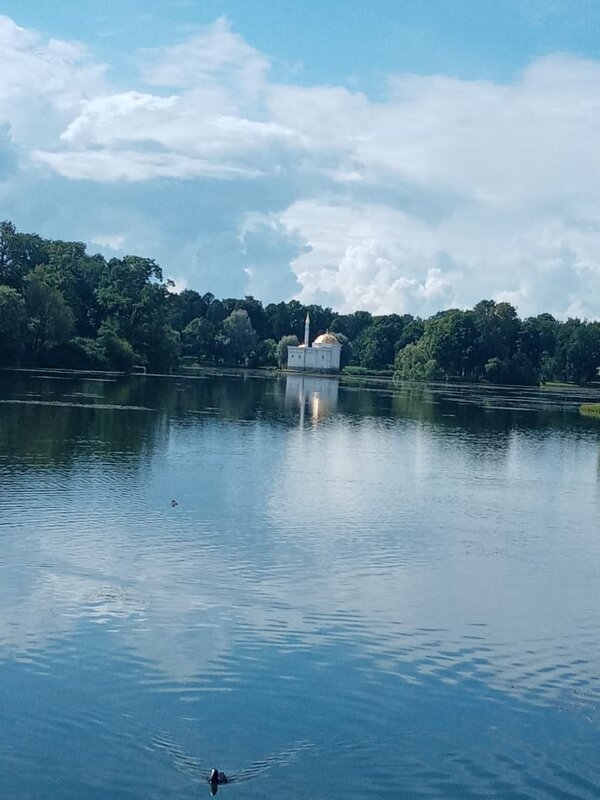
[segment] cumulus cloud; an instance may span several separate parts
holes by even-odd
[[[294,132],[277,124],[217,113],[212,109],[208,110],[195,93],[182,97],[174,96],[164,97],[136,92],[130,92],[110,96],[95,98],[82,104],[82,111],[60,136],[60,140],[81,152],[100,146],[117,160],[124,146],[133,145],[142,150],[160,148],[167,153],[176,153],[199,159],[228,157],[239,162],[248,154],[257,151],[256,157],[260,160],[260,151],[278,141],[293,142],[296,137]],[[189,171],[192,176],[197,172],[190,163]],[[173,177],[185,177],[176,172]],[[141,175],[142,180],[149,176]]]
[[[179,283],[207,287],[218,296],[239,296],[252,295],[266,302],[279,302],[282,297],[291,297],[297,294],[301,287],[295,274],[288,266],[291,262],[310,249],[299,232],[289,228],[271,216],[253,213],[242,222],[239,232],[232,232],[226,228],[198,240],[188,254],[187,276],[177,276]]]
[[[101,182],[130,181],[138,181],[161,177],[189,179],[196,177],[217,177],[221,178],[244,177],[256,177],[260,171],[240,168],[235,166],[197,158],[193,159],[181,154],[164,152],[141,152],[125,149],[117,152],[95,151],[48,152],[38,150],[31,151],[31,157],[34,162],[45,165],[67,178],[93,180]]]
[[[426,224],[402,212],[381,206],[358,204],[352,207],[342,204],[330,205],[309,200],[295,203],[281,216],[285,224],[304,233],[308,242],[315,243],[296,260],[295,267],[303,288],[300,296],[306,302],[325,301],[341,311],[350,311],[366,307],[376,313],[408,313],[416,308],[434,311],[451,303],[453,299],[453,282],[459,275],[447,254],[437,249],[435,240]]]
[[[285,226],[275,218],[258,215],[250,215],[245,222],[240,240],[246,262],[244,270],[248,278],[246,285],[246,292],[269,301],[278,302],[281,298],[295,296],[301,287],[297,277],[291,270],[283,270],[282,265],[289,264],[301,255],[310,251],[310,247],[299,231]]]
[[[84,46],[78,43],[55,40],[44,40],[38,33],[19,27],[12,19],[0,15],[0,123],[9,124],[16,139],[24,145],[53,141],[63,126],[78,112],[80,100],[103,91],[105,66],[93,61]]]
[[[145,51],[143,55],[143,76],[147,84],[180,88],[208,85],[211,89],[216,85],[226,87],[242,98],[258,96],[265,85],[266,76],[270,63],[268,58],[253,48],[240,36],[234,33],[227,19],[221,18],[214,23],[201,29],[198,33],[178,45]]]
[[[516,302],[521,313],[552,312],[600,317],[600,189],[600,155],[595,144],[600,130],[600,62],[560,54],[538,59],[508,83],[422,75],[389,76],[380,101],[341,86],[278,85],[271,77],[269,57],[257,51],[221,18],[178,44],[139,53],[140,77],[146,89],[114,87],[82,44],[45,39],[2,16],[0,26],[0,125],[8,126],[3,150],[21,163],[21,185],[44,184],[64,207],[82,198],[74,182],[90,187],[89,226],[79,206],[76,217],[97,234],[96,220],[104,215],[106,230],[123,230],[123,242],[162,260],[164,268],[188,286],[230,295],[244,289],[266,298],[274,290],[312,302],[327,302],[345,312],[356,308],[428,314],[448,305],[468,306],[487,296]],[[0,200],[28,207],[19,181],[8,176]],[[108,207],[129,208],[116,229]],[[151,232],[148,242],[126,230],[129,219],[133,230]],[[53,235],[82,237],[81,231],[55,230]],[[134,196],[126,187],[138,184],[145,188]]]

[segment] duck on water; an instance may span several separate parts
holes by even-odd
[[[211,790],[211,794],[216,794],[218,790],[218,786],[225,784],[229,782],[229,780],[225,773],[217,771],[219,770],[213,768],[208,779],[210,786]]]

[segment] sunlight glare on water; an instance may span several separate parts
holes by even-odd
[[[14,800],[192,798],[210,790],[204,779],[213,766],[233,777],[219,792],[232,797],[427,798],[599,798],[600,667],[600,544],[600,427],[576,414],[577,398],[541,392],[339,384],[331,379],[214,375],[195,380],[134,377],[108,380],[0,372],[0,791]]]

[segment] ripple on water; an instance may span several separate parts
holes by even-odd
[[[284,767],[291,763],[303,753],[314,746],[308,741],[300,741],[278,752],[268,754],[244,767],[227,769],[228,783],[244,783],[260,777],[265,777],[273,767]],[[175,740],[175,739],[165,732],[161,732],[153,737],[152,746],[158,751],[163,752],[174,767],[196,781],[206,781],[214,765],[212,762],[204,761],[185,752]]]
[[[0,765],[7,797],[87,798],[197,797],[199,776],[217,764],[240,780],[245,797],[340,797],[579,797],[600,797],[600,774],[597,765],[600,645],[593,587],[598,563],[597,440],[550,428],[506,429],[506,415],[489,414],[482,431],[470,428],[465,416],[428,420],[338,416],[308,431],[262,421],[224,422],[233,412],[207,396],[194,405],[201,412],[170,417],[168,396],[159,415],[129,414],[128,421],[157,417],[161,431],[136,443],[95,428],[88,438],[79,405],[108,410],[127,408],[72,389],[59,400],[61,416],[76,413],[79,421],[58,453],[27,445],[0,456],[0,666],[4,736],[0,737]],[[133,410],[151,409],[156,396],[131,393]],[[507,405],[500,394],[488,394],[488,405]]]
[[[29,405],[72,408],[88,408],[102,410],[137,411],[152,411],[155,409],[141,406],[94,403],[87,403],[64,400],[46,400],[20,399],[12,398],[10,399],[0,399],[0,404],[7,405]]]

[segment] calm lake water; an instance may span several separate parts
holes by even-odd
[[[0,373],[0,795],[13,800],[184,800],[211,795],[203,778],[214,765],[238,779],[218,791],[225,798],[515,798],[600,798],[600,423],[577,416],[578,397],[547,392],[338,385],[336,380],[223,375],[196,379],[47,377],[41,373]]]

